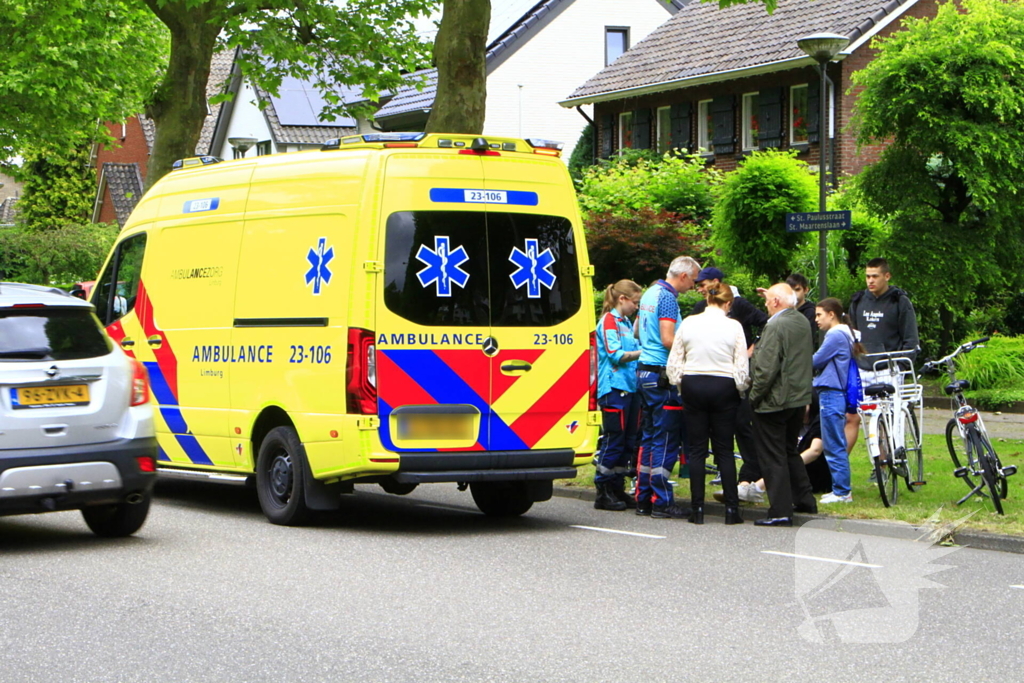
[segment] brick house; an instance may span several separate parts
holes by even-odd
[[[779,0],[777,10],[769,16],[761,3],[718,8],[716,3],[691,2],[647,37],[560,102],[564,108],[593,103],[598,124],[598,154],[606,159],[624,148],[667,150],[675,147],[698,152],[722,171],[732,170],[743,156],[754,150],[774,148],[797,150],[800,158],[816,168],[820,162],[820,73],[816,63],[796,46],[799,38],[817,33],[834,32],[849,37],[850,43],[827,68],[828,120],[823,127],[829,136],[830,164],[835,177],[857,173],[879,157],[880,145],[857,149],[855,140],[846,130],[859,91],[851,88],[851,74],[867,66],[877,52],[869,46],[873,37],[885,37],[898,30],[904,18],[935,16],[937,0]]]

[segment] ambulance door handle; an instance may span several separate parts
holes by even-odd
[[[514,360],[500,365],[500,369],[504,375],[519,375],[529,371],[532,369],[532,364],[526,361],[520,360]]]
[[[147,339],[147,342],[152,348],[157,349],[161,348],[162,344],[164,340],[161,335],[153,335]]]
[[[120,343],[121,348],[129,348],[135,346],[135,341],[129,338],[124,338]]]

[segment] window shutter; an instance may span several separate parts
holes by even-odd
[[[633,147],[636,149],[649,149],[651,146],[651,109],[642,109],[633,112]]]
[[[819,143],[820,95],[820,82],[817,80],[808,83],[808,89],[807,118],[808,142],[813,143]]]
[[[600,149],[600,158],[607,159],[612,156],[613,148],[613,140],[615,136],[614,125],[614,116],[611,114],[605,114],[600,117],[600,138],[601,142]]]
[[[782,143],[783,129],[782,125],[783,104],[785,100],[785,88],[770,88],[760,91],[758,119],[759,127],[759,145],[761,149],[776,148],[780,147]]]
[[[715,154],[726,154],[735,152],[735,96],[723,96],[712,100],[712,121],[714,129],[712,142]]]
[[[671,105],[670,116],[670,144],[671,148],[680,150],[681,153],[688,153],[693,146],[692,139],[692,126],[691,122],[692,114],[692,104],[689,103]]]

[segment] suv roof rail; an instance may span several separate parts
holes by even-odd
[[[32,291],[43,293],[57,294],[70,297],[71,296],[67,291],[57,287],[24,283],[10,282],[2,281],[4,282],[0,282],[0,287],[22,288]]]

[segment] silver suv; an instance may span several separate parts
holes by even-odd
[[[89,528],[100,537],[129,536],[141,527],[147,515],[156,474],[157,447],[147,374],[142,364],[111,343],[95,315],[93,306],[58,289],[13,283],[0,283],[0,515],[80,509]]]

